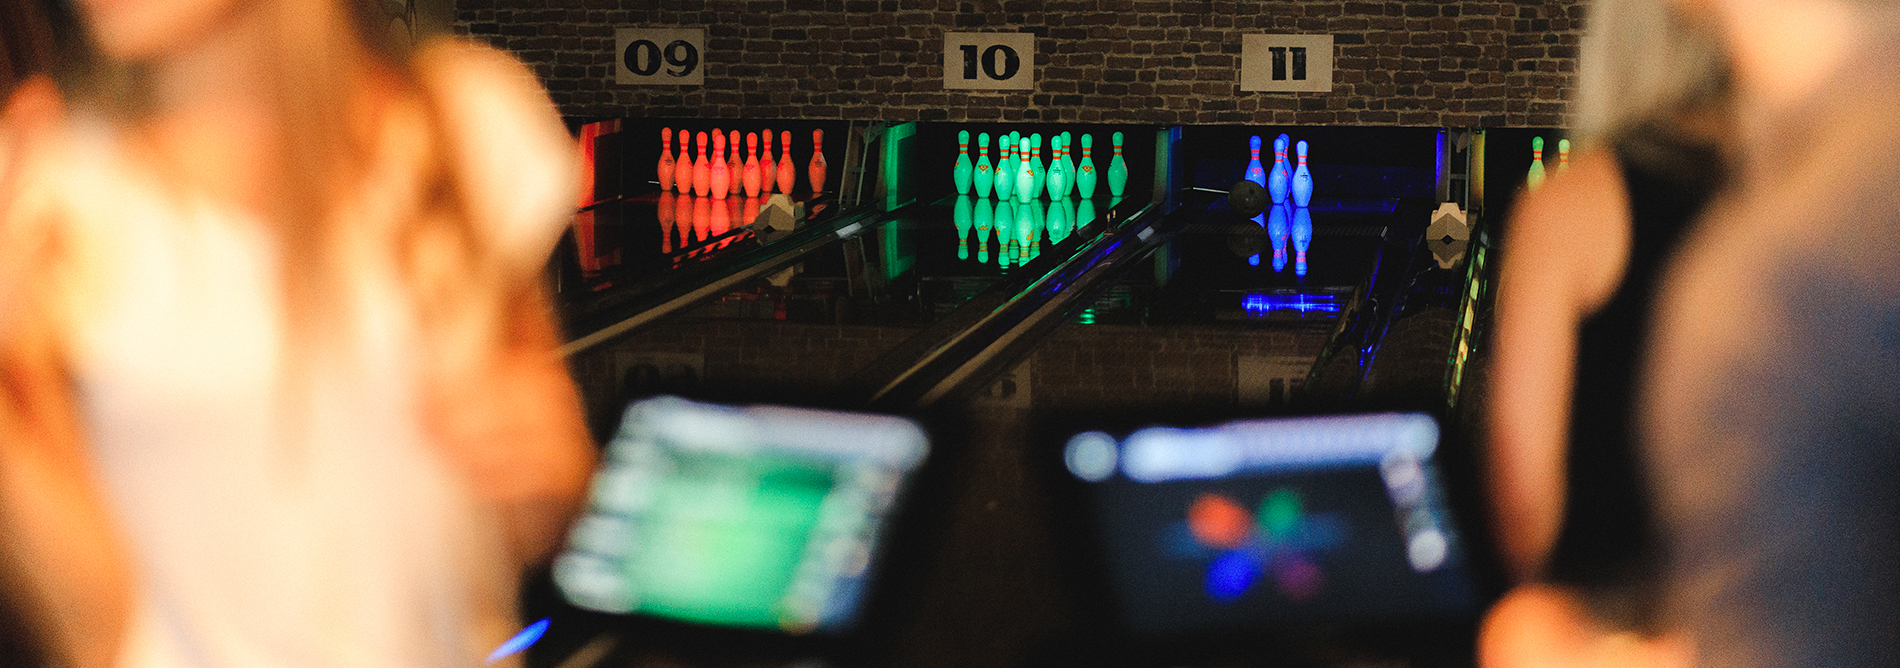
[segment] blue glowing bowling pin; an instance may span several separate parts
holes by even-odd
[[[1291,215],[1286,204],[1269,205],[1266,226],[1270,244],[1273,250],[1272,263],[1276,272],[1283,271],[1288,262],[1288,252]]]
[[[1293,173],[1291,184],[1291,193],[1294,204],[1299,207],[1305,207],[1309,205],[1313,191],[1313,181],[1308,166],[1308,143],[1304,140],[1300,140],[1297,144],[1297,165]]]
[[[1264,188],[1266,187],[1266,173],[1260,160],[1261,140],[1259,136],[1255,135],[1250,138],[1250,149],[1251,157],[1244,176],[1245,180],[1251,181]]]
[[[1266,187],[1273,203],[1278,204],[1286,202],[1289,195],[1291,172],[1286,163],[1286,152],[1288,147],[1289,137],[1285,134],[1281,134],[1274,140],[1274,148],[1275,156],[1273,165],[1267,175],[1267,182]]]
[[[973,184],[974,164],[969,155],[969,131],[959,131],[958,139],[959,143],[959,154],[953,169],[953,181],[959,194],[964,195],[969,194]]]
[[[974,193],[980,198],[990,198],[993,193],[995,172],[989,156],[989,136],[987,132],[979,134],[978,143],[979,158],[976,162],[973,180]]]
[[[1307,253],[1312,239],[1313,229],[1310,210],[1304,207],[1296,207],[1293,212],[1291,236],[1295,254],[1294,264],[1296,275],[1303,277],[1307,271]]]
[[[967,259],[969,255],[968,237],[973,225],[975,202],[973,197],[966,194],[958,197],[953,210],[953,222],[959,232],[958,259]]]

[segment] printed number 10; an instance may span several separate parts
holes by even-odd
[[[1004,45],[993,45],[982,52],[982,58],[978,58],[978,45],[959,45],[963,55],[963,79],[974,80],[978,75],[979,59],[984,74],[991,79],[1000,81],[1012,78],[1020,68],[1020,57],[1014,49]],[[1000,73],[998,54],[1001,54]]]

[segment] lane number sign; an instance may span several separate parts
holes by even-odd
[[[1240,75],[1240,90],[1247,92],[1327,92],[1333,89],[1333,35],[1243,35]]]
[[[1029,33],[980,32],[976,33],[944,33],[944,89],[1031,90],[1034,84],[1035,34]]]
[[[616,83],[626,85],[663,85],[700,86],[704,84],[706,30],[702,28],[681,29],[621,28],[616,30]]]

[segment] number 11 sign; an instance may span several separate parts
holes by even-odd
[[[704,82],[705,29],[701,28],[682,29],[622,28],[616,30],[617,57],[615,82],[619,84],[703,86]]]

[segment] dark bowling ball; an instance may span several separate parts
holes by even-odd
[[[1251,181],[1243,180],[1232,187],[1227,197],[1228,206],[1231,211],[1243,218],[1251,218],[1263,212],[1268,202],[1268,197],[1265,189]]]

